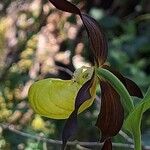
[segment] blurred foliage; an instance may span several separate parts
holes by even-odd
[[[76,16],[56,10],[47,0],[18,0],[1,0],[0,3],[0,123],[9,123],[15,125],[16,129],[35,135],[40,135],[48,138],[59,139],[64,122],[63,120],[56,121],[39,116],[33,112],[28,103],[27,93],[30,86],[34,81],[49,77],[58,77],[64,79],[69,79],[72,77],[65,71],[61,68],[67,68],[73,71],[77,68],[83,65],[90,65],[93,63],[93,59],[85,32],[82,27],[81,21]],[[120,1],[116,0],[88,0],[85,1],[71,0],[83,10],[87,12],[99,22],[106,34],[109,44],[109,56],[108,61],[111,65],[136,82],[140,87],[144,94],[150,83],[150,5],[149,0],[124,0]],[[27,138],[0,127],[0,149],[5,150],[14,150],[18,149],[31,150],[59,149],[59,145],[54,145]],[[95,141],[99,139],[99,135],[97,135],[97,130],[94,126],[99,108],[99,103],[96,101],[91,108],[80,115],[78,135],[77,139],[81,141]],[[150,111],[147,111],[144,115],[142,123],[143,140],[144,144],[149,144],[148,142],[150,130]],[[113,140],[115,141],[119,139],[122,143],[126,141],[121,138],[117,137]],[[77,147],[72,147],[69,149],[80,149]]]

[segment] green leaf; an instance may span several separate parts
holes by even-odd
[[[96,71],[96,72],[100,79],[102,78],[103,79],[108,81],[112,86],[119,94],[121,97],[121,101],[127,115],[132,111],[134,107],[132,99],[129,94],[127,90],[121,81],[113,74],[109,71],[105,69],[101,68],[98,68]]]
[[[144,112],[150,108],[150,86],[144,98],[134,109],[129,115],[126,120],[124,124],[124,128],[126,129],[133,135],[135,144],[135,150],[141,150],[141,133],[140,129],[142,116]]]

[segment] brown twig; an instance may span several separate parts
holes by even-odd
[[[16,134],[26,137],[40,141],[45,142],[56,145],[61,145],[62,143],[62,141],[58,140],[48,139],[42,136],[36,135],[32,135],[28,133],[23,132],[16,129],[15,130],[15,126],[13,125],[6,124],[0,123],[0,125],[4,130],[8,130]],[[104,143],[94,142],[86,142],[74,141],[70,141],[66,144],[71,146],[75,145],[88,146],[92,147],[95,146],[102,146],[103,144]],[[132,144],[115,143],[114,144],[113,142],[113,146],[116,147],[121,147],[134,149],[134,145]],[[145,150],[149,150],[150,148],[150,146],[144,146],[144,148]]]

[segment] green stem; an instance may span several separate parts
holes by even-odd
[[[127,118],[124,123],[124,128],[129,131],[132,135],[134,139],[135,146],[135,150],[140,150],[142,149],[141,144],[141,132],[140,130],[142,117],[143,113],[150,108],[150,86],[143,100],[138,104],[136,106],[132,112],[131,112]]]
[[[132,135],[134,139],[134,147],[135,145],[134,149],[137,150],[142,150],[141,141],[141,134],[140,127],[138,131],[137,129],[135,132],[133,130]]]

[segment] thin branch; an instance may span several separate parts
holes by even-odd
[[[68,75],[72,76],[73,74],[73,72],[69,69],[65,67],[59,66],[55,66],[56,69],[66,72]]]
[[[133,139],[129,137],[126,133],[121,130],[120,130],[119,134],[130,143],[134,143]]]
[[[44,137],[37,135],[32,135],[28,133],[23,132],[16,129],[15,130],[15,126],[13,125],[4,124],[0,123],[0,125],[3,129],[7,130],[6,129],[16,134],[29,138],[44,142],[46,142],[52,144],[61,145],[62,143],[62,141],[58,140],[48,139]],[[84,142],[74,141],[70,141],[66,144],[71,146],[75,145],[88,146],[102,146],[103,144],[104,143],[94,142]],[[113,146],[116,147],[121,147],[134,149],[134,145],[132,144],[115,143],[114,144],[113,142]],[[150,149],[150,146],[146,146],[143,148],[147,149]]]

